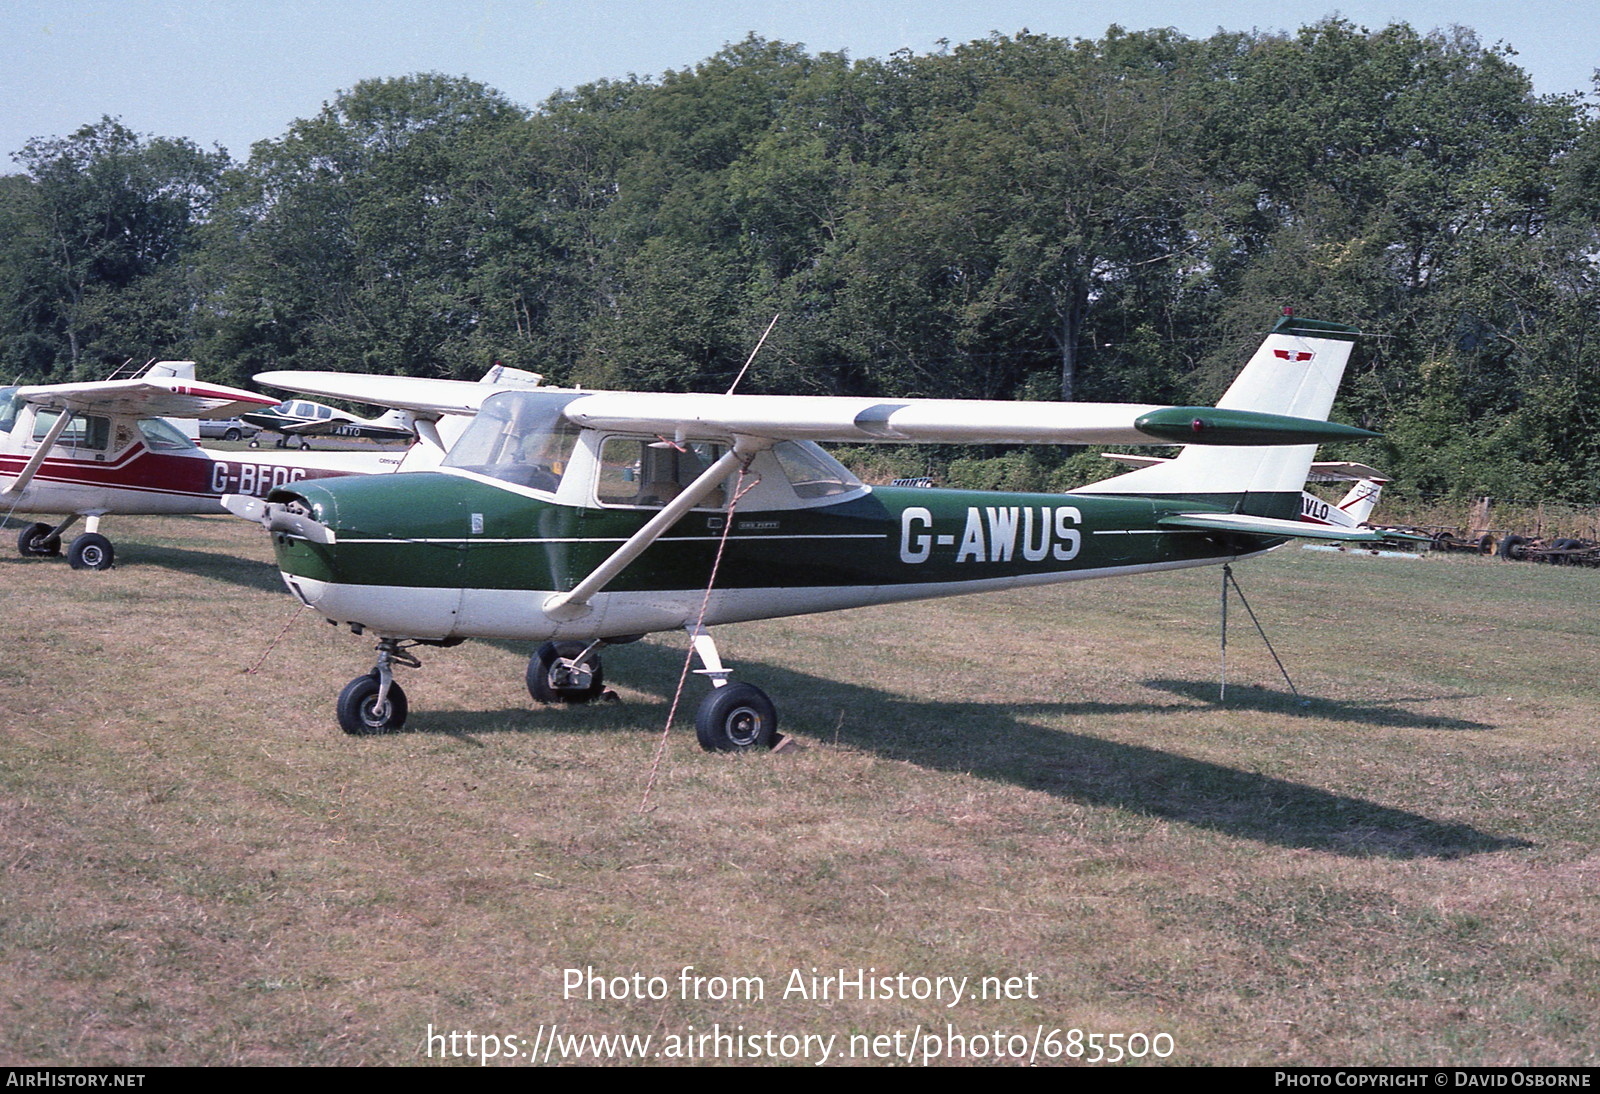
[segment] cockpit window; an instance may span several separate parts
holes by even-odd
[[[18,388],[14,386],[0,387],[0,431],[10,433],[23,404],[22,400],[15,396]]]
[[[195,447],[192,441],[176,428],[165,420],[154,418],[140,419],[137,424],[149,449],[156,452],[186,450]]]
[[[565,418],[562,409],[579,395],[570,393],[502,392],[487,398],[476,416],[441,465],[489,476],[513,484],[553,493],[559,485],[581,430]]]
[[[660,507],[673,500],[724,454],[725,446],[701,442],[679,444],[663,440],[628,437],[608,437],[602,445],[599,478],[596,489],[597,499],[605,505]],[[724,488],[720,487],[698,504],[705,508],[720,508],[724,503]]]
[[[785,441],[774,445],[773,452],[797,496],[806,500],[830,497],[860,489],[863,485],[849,471],[819,448],[808,442]]]

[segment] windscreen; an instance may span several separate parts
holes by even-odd
[[[581,430],[564,417],[563,407],[580,396],[572,393],[502,392],[488,398],[465,432],[451,449],[441,466],[474,472],[521,486],[554,493],[559,485]]]

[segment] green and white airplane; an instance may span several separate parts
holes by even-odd
[[[1302,520],[1303,490],[1318,443],[1374,436],[1367,431],[1326,421],[1356,335],[1354,328],[1288,316],[1278,322],[1216,407],[603,392],[542,388],[502,391],[452,381],[280,372],[257,379],[295,391],[394,406],[418,415],[475,414],[434,471],[285,484],[263,499],[240,495],[223,504],[270,529],[283,578],[292,593],[331,622],[378,636],[376,667],[346,686],[337,703],[339,723],[349,733],[386,733],[402,726],[409,706],[392,667],[419,664],[408,649],[479,637],[543,642],[527,668],[528,687],[540,702],[585,702],[602,694],[601,648],[683,628],[713,687],[696,714],[698,739],[709,751],[770,747],[778,740],[776,708],[760,688],[731,681],[708,628],[726,623],[1125,574],[1217,564],[1261,554],[1295,537],[1378,542],[1383,533]],[[864,485],[816,442],[1183,445],[1179,455],[1061,495]]]

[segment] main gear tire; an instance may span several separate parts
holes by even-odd
[[[83,533],[74,539],[67,551],[67,561],[73,569],[109,570],[114,565],[115,557],[114,547],[109,539],[97,533]]]
[[[530,659],[526,672],[526,684],[532,699],[545,704],[578,704],[590,702],[601,696],[604,690],[602,662],[597,653],[575,670],[561,663],[578,657],[587,646],[577,642],[545,642]]]
[[[714,689],[701,705],[696,716],[697,736],[702,749],[715,752],[747,751],[773,748],[778,743],[777,716],[774,704],[761,689],[746,683],[735,683]]]

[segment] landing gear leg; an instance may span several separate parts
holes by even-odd
[[[349,735],[368,735],[395,732],[403,726],[408,713],[408,704],[404,691],[393,678],[392,665],[397,662],[415,668],[421,666],[421,662],[406,650],[402,639],[384,638],[379,641],[377,648],[377,664],[371,673],[355,678],[341,691],[337,706],[337,716],[341,729]]]
[[[695,653],[703,665],[697,672],[710,678],[714,689],[699,706],[696,716],[696,732],[701,747],[708,751],[742,751],[776,747],[781,738],[777,730],[777,716],[774,704],[762,690],[750,684],[728,682],[730,671],[724,667],[710,633],[702,626],[689,626],[688,630]]]

